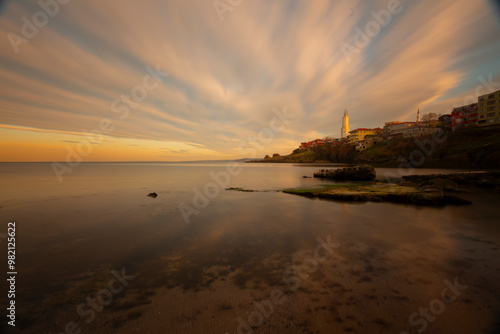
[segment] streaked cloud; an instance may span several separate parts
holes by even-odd
[[[374,20],[372,13],[387,9],[388,1],[341,1],[244,0],[221,20],[210,1],[154,0],[126,3],[117,0],[105,1],[69,1],[27,44],[21,43],[16,55],[8,38],[0,38],[0,134],[2,138],[2,160],[13,160],[12,147],[22,144],[26,161],[33,152],[26,141],[19,142],[20,133],[34,140],[33,147],[51,149],[47,160],[64,160],[64,142],[53,143],[48,139],[63,136],[65,141],[81,141],[81,137],[97,129],[102,119],[110,119],[115,129],[106,135],[106,140],[115,141],[113,154],[106,150],[106,144],[92,152],[92,160],[178,160],[218,158],[242,158],[237,146],[266,127],[273,116],[273,108],[286,109],[297,117],[258,154],[288,153],[302,141],[330,135],[338,137],[344,108],[350,110],[352,128],[381,126],[387,120],[413,120],[416,111],[446,113],[454,105],[458,105],[482,83],[477,78],[492,76],[494,84],[500,81],[500,37],[497,13],[488,1],[444,0],[401,1],[401,11],[348,62],[339,46],[343,43],[353,43],[356,27],[364,31],[367,23]],[[147,97],[129,110],[128,117],[121,119],[111,106],[114,100],[131,94],[148,73],[146,66],[170,73],[158,87],[147,92]],[[12,1],[4,8],[0,21],[0,35],[21,34],[23,16],[30,19],[40,8],[36,1]],[[139,145],[141,154],[131,145]]]

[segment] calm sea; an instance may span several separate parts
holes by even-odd
[[[278,190],[297,187],[312,188],[333,182],[309,178],[320,167],[277,164],[238,164],[239,171],[230,176],[224,163],[83,163],[59,180],[49,163],[0,163],[0,230],[1,262],[7,262],[7,223],[16,221],[16,280],[17,330],[21,332],[63,332],[66,322],[75,321],[85,333],[115,332],[194,333],[204,327],[206,333],[245,332],[244,327],[239,327],[238,316],[248,321],[254,299],[262,300],[277,286],[304,304],[285,304],[252,331],[266,333],[281,323],[284,332],[330,332],[335,329],[361,332],[370,329],[396,333],[428,328],[428,333],[492,332],[500,309],[500,252],[499,195],[487,192],[460,194],[473,202],[471,206],[453,206],[433,208],[381,203],[339,203],[284,194]],[[124,298],[135,296],[128,304],[116,298],[93,317],[80,315],[75,310],[113,277],[109,270],[122,268],[135,277],[120,295]],[[226,295],[225,305],[210,310],[210,299],[190,321],[173,314],[158,322],[151,318],[159,309],[157,297],[176,289],[183,291],[185,300],[170,299],[169,308],[181,307],[190,310],[186,300],[195,300],[209,290]],[[330,260],[297,275],[302,285],[295,293],[281,278],[289,268],[313,256],[319,238],[329,238],[340,245]],[[432,302],[441,298],[441,291],[456,279],[464,288],[452,303]],[[343,302],[335,306],[314,306],[330,295],[338,294],[333,283],[342,285]],[[115,325],[107,322],[139,306],[141,311]],[[408,320],[420,307],[434,307],[428,318],[417,313],[412,323]],[[0,300],[5,311],[7,286],[3,285]],[[378,175],[398,173],[397,169],[377,169]],[[448,170],[418,169],[417,173],[442,173]],[[226,191],[225,187],[238,187],[259,192]],[[304,325],[300,314],[317,319]],[[238,291],[249,299],[246,304],[234,291]],[[222,187],[215,184],[213,175],[219,175]],[[146,196],[152,192],[158,193],[156,198]],[[294,320],[282,314],[296,314]]]

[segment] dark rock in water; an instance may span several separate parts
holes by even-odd
[[[151,193],[150,192],[147,196],[154,198],[155,198],[159,195],[155,192]]]
[[[447,195],[443,190],[419,188],[415,186],[406,186],[395,184],[373,183],[371,184],[338,186],[312,190],[302,189],[291,189],[285,190],[282,192],[308,197],[315,197],[332,200],[348,202],[385,202],[407,204],[411,204],[419,206],[434,206],[459,205],[466,205],[472,203],[457,196]]]
[[[303,178],[312,178],[308,176],[307,176],[303,176]]]
[[[237,187],[232,187],[224,189],[227,190],[232,191],[249,192],[255,192],[255,190],[247,189],[245,189]]]
[[[236,187],[229,187],[231,188],[227,188],[224,190],[231,191],[248,192],[279,192],[282,190],[259,190],[247,189]]]
[[[356,181],[373,181],[376,177],[376,172],[374,167],[369,165],[361,165],[363,166],[350,167],[339,169],[321,169],[314,173],[314,178],[329,178],[337,180]]]
[[[465,173],[444,174],[411,175],[403,176],[402,175],[402,179],[407,181],[414,182],[425,183],[430,182],[434,182],[435,179],[450,180],[459,185],[469,184],[487,188],[495,188],[498,184],[497,180],[500,178],[500,172],[471,172]]]

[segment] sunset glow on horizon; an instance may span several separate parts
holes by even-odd
[[[479,95],[500,89],[500,28],[497,1],[442,0],[334,1],[241,1],[236,5],[215,6],[213,1],[152,0],[124,4],[118,1],[69,1],[65,4],[48,0],[42,3],[57,4],[45,8],[36,1],[6,1],[0,9],[0,77],[0,162],[31,161],[64,161],[71,151],[88,149],[83,161],[174,161],[249,158],[242,147],[252,147],[252,142],[270,123],[277,112],[285,109],[294,117],[262,145],[255,145],[258,155],[291,153],[301,142],[329,136],[339,137],[344,109],[349,110],[350,128],[381,127],[388,121],[414,121],[417,109],[422,113],[450,113],[453,107],[467,104]]]

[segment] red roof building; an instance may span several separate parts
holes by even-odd
[[[454,108],[451,117],[451,123],[452,131],[456,131],[461,128],[467,128],[476,127],[478,124],[478,103],[474,103],[469,105],[456,108]]]

